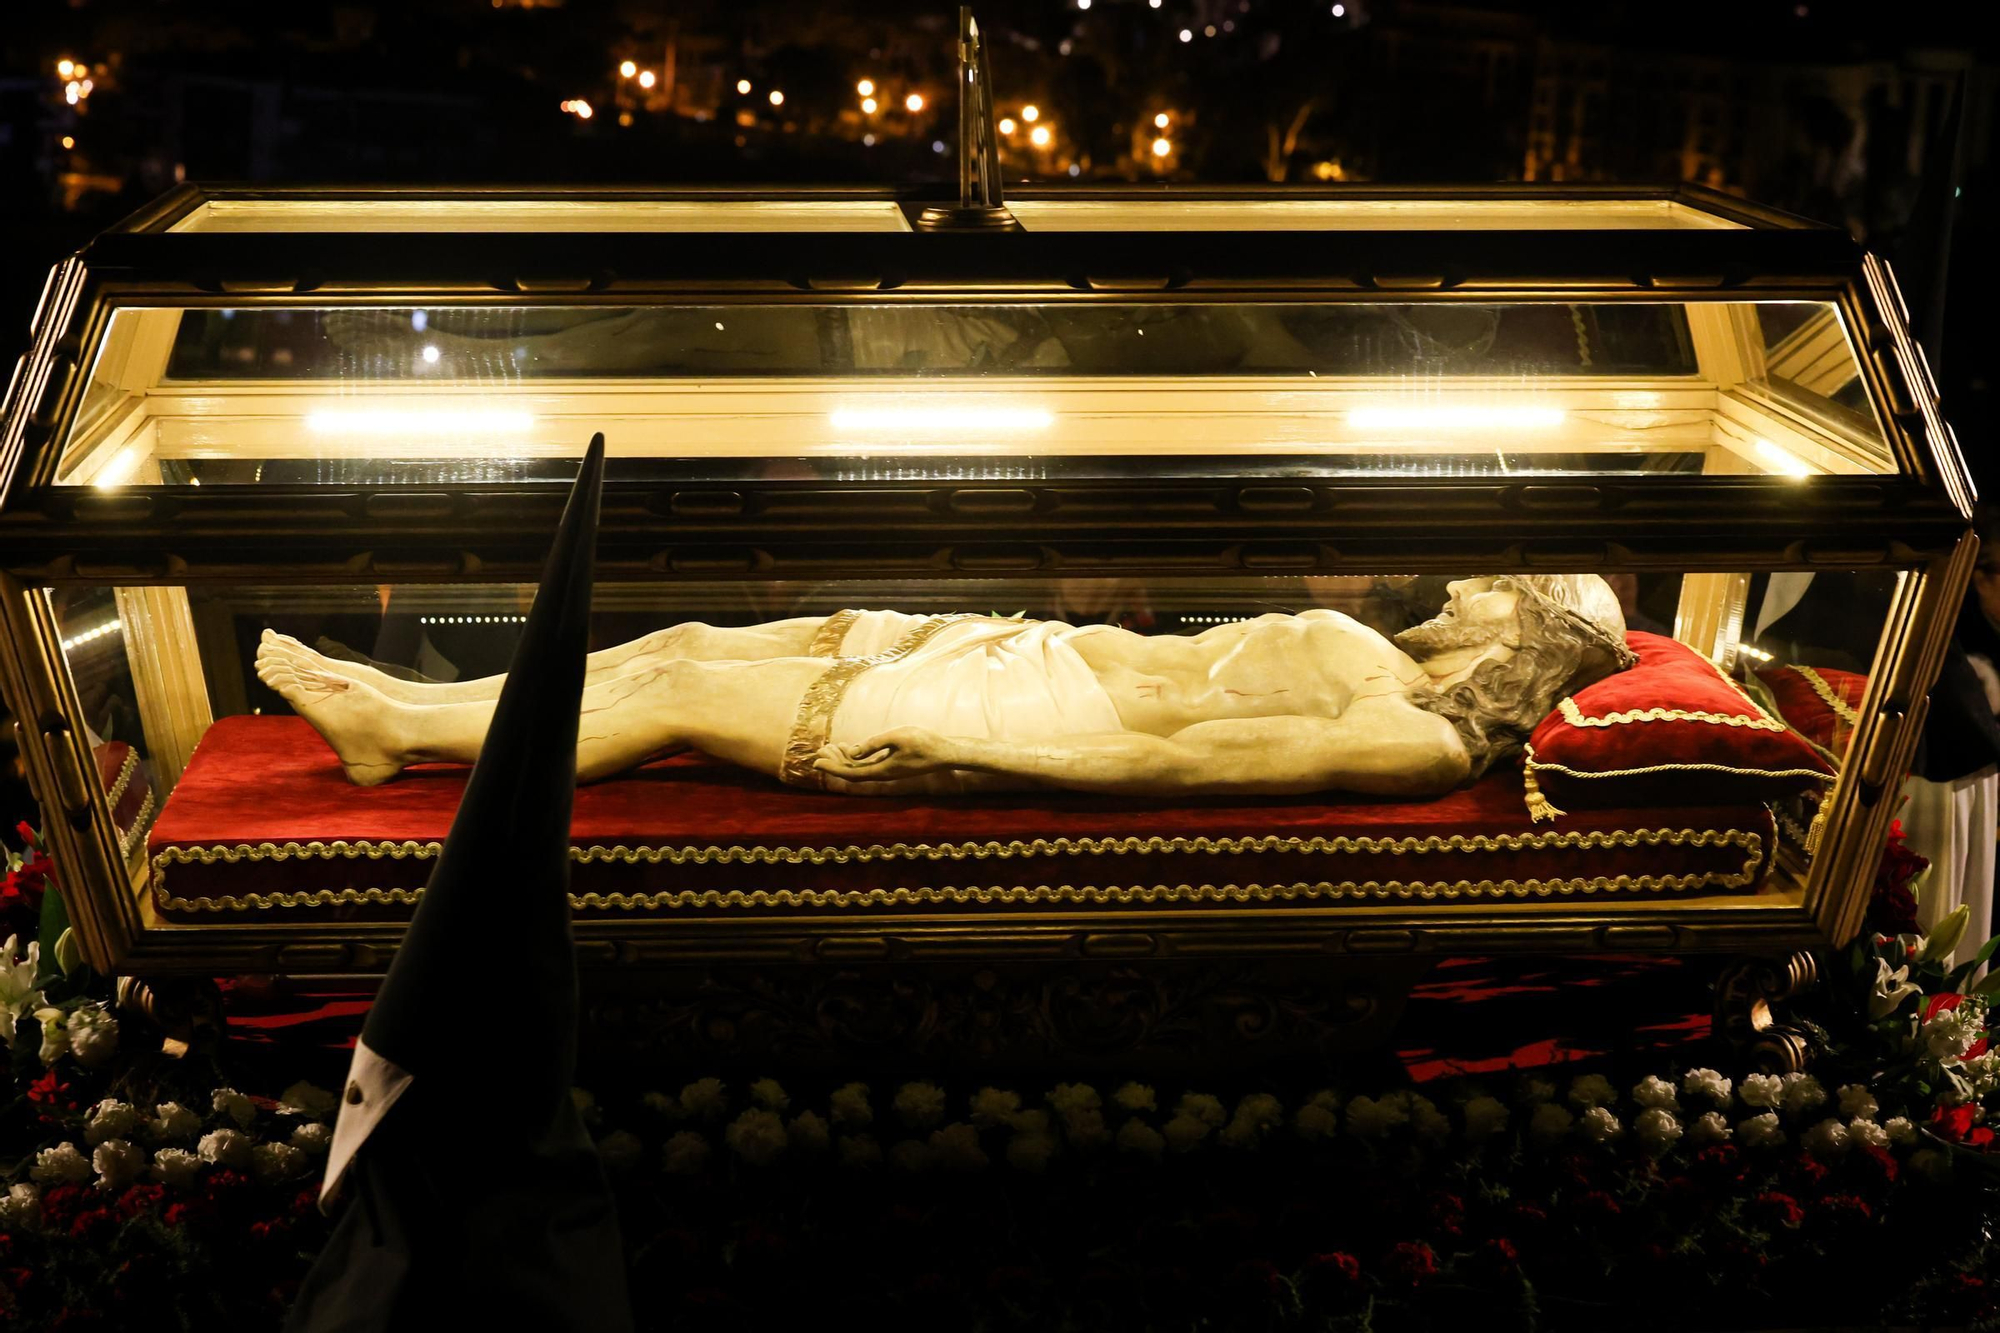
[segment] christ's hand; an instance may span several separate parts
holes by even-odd
[[[902,727],[886,731],[857,744],[825,744],[818,753],[813,767],[821,773],[853,784],[916,778],[952,767],[948,753],[950,745],[946,738],[925,728]]]

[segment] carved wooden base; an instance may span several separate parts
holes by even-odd
[[[1816,987],[1820,972],[1815,954],[1798,950],[1782,960],[1752,959],[1731,964],[1720,976],[1716,990],[1716,1033],[1730,1042],[1756,1071],[1770,1073],[1802,1072],[1813,1053],[1810,1036],[1806,1028],[1781,1021],[1775,1007]]]
[[[1278,1066],[1318,1066],[1361,1051],[1380,1054],[1413,986],[1432,965],[1429,959],[1396,958],[1322,963],[1098,962],[1016,965],[815,967],[654,972],[627,979],[602,974],[586,977],[583,1043],[591,1051],[673,1071],[823,1070],[844,1076],[914,1068],[969,1076],[1054,1069],[1160,1077]]]

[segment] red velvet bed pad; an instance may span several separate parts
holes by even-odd
[[[1182,910],[1305,909],[1384,902],[1545,901],[1556,905],[1601,896],[1755,892],[1775,845],[1769,812],[1760,805],[1574,811],[1551,825],[1532,826],[1512,767],[1441,799],[1398,803],[1322,797],[1164,802],[1051,793],[1003,797],[874,800],[794,790],[731,767],[682,756],[576,792],[572,897],[579,916],[1041,911],[1109,906]],[[376,789],[350,786],[324,742],[298,717],[233,716],[213,724],[148,836],[155,905],[179,920],[268,911],[309,918],[407,915],[457,808],[465,770],[419,767]]]

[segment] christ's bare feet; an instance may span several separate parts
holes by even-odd
[[[408,708],[364,682],[328,669],[311,668],[267,644],[261,647],[256,662],[258,677],[315,727],[336,753],[349,780],[360,786],[377,785],[395,776],[404,767],[406,750],[397,742],[397,720]]]
[[[266,628],[260,638],[258,656],[260,667],[267,656],[286,661],[299,671],[328,672],[369,686],[387,698],[411,704],[452,701],[444,696],[429,697],[425,691],[438,691],[439,685],[399,679],[362,662],[331,658],[294,638]]]

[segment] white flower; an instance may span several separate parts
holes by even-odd
[[[642,1107],[653,1114],[669,1118],[678,1118],[681,1113],[681,1109],[675,1099],[660,1091],[652,1090],[642,1094],[640,1101]]]
[[[915,1173],[928,1169],[933,1163],[935,1154],[928,1144],[915,1138],[906,1138],[893,1145],[889,1153],[889,1162],[899,1170]]]
[[[1528,1127],[1528,1136],[1537,1146],[1550,1147],[1564,1139],[1570,1131],[1575,1121],[1574,1114],[1553,1100],[1536,1103]]]
[[[727,1112],[728,1104],[725,1084],[719,1079],[710,1077],[698,1080],[683,1087],[679,1095],[679,1102],[685,1114],[696,1119],[712,1120],[721,1118]]]
[[[332,1115],[338,1110],[338,1099],[334,1093],[305,1081],[299,1081],[289,1086],[280,1094],[279,1101],[283,1110],[322,1119]]]
[[[116,1053],[119,1034],[119,1021],[99,1002],[88,1002],[71,1011],[66,1023],[70,1049],[82,1065],[91,1068],[101,1066]]]
[[[1742,1080],[1738,1090],[1741,1100],[1748,1106],[1774,1110],[1781,1104],[1784,1090],[1783,1080],[1776,1075],[1752,1074]]]
[[[1299,1108],[1294,1117],[1294,1128],[1301,1137],[1310,1141],[1333,1136],[1338,1131],[1338,1113],[1323,1105],[1310,1102]]]
[[[1647,1075],[1633,1090],[1633,1100],[1643,1107],[1664,1109],[1670,1111],[1678,1110],[1678,1100],[1675,1087],[1672,1083],[1655,1075]]]
[[[1974,1097],[1983,1097],[2000,1088],[2000,1047],[1996,1047],[1973,1059],[1964,1061],[1959,1068],[1959,1073],[1970,1083]]]
[[[1870,1021],[1883,1019],[1894,1013],[1908,997],[1921,994],[1921,987],[1908,981],[1909,969],[1907,964],[1892,971],[1886,960],[1878,957],[1875,962],[1877,971],[1868,1005]]]
[[[35,1011],[35,1017],[41,1022],[41,1041],[39,1049],[39,1058],[44,1065],[51,1065],[69,1051],[69,1036],[64,1013],[60,1008],[44,1007]]]
[[[911,1082],[903,1085],[896,1094],[892,1103],[893,1108],[905,1123],[915,1128],[927,1128],[936,1124],[943,1118],[946,1107],[946,1096],[940,1088],[926,1082]]]
[[[725,1140],[730,1148],[752,1165],[765,1165],[776,1159],[788,1145],[788,1136],[783,1122],[776,1113],[759,1108],[744,1110],[725,1130]]]
[[[1473,1098],[1463,1107],[1464,1131],[1466,1139],[1473,1143],[1482,1143],[1505,1130],[1511,1114],[1505,1104],[1493,1097],[1481,1095]]]
[[[1433,1145],[1441,1145],[1451,1137],[1451,1125],[1449,1119],[1428,1098],[1417,1096],[1412,1098],[1410,1115],[1413,1131],[1418,1139]]]
[[[1197,1119],[1212,1128],[1219,1128],[1226,1122],[1228,1115],[1220,1100],[1210,1095],[1190,1093],[1180,1097],[1175,1109],[1175,1116],[1186,1115]]]
[[[1687,1072],[1682,1079],[1682,1092],[1691,1097],[1699,1095],[1707,1098],[1719,1106],[1726,1106],[1730,1100],[1733,1086],[1731,1081],[1715,1070],[1708,1068],[1697,1068]]]
[[[119,1188],[137,1178],[147,1164],[145,1151],[122,1138],[108,1138],[96,1144],[90,1160],[98,1175],[100,1187],[108,1189]]]
[[[1052,1135],[1052,1121],[1048,1111],[1037,1108],[1020,1111],[1009,1117],[1008,1123],[1019,1132],[1044,1135]]]
[[[1376,1100],[1361,1094],[1349,1099],[1346,1114],[1349,1132],[1357,1137],[1368,1139],[1381,1138],[1397,1127],[1408,1123],[1409,1115],[1407,1104],[1388,1097]]]
[[[1883,1127],[1892,1143],[1902,1146],[1915,1142],[1920,1134],[1912,1121],[1905,1117],[1896,1116],[1883,1123]]]
[[[1858,1118],[1866,1120],[1873,1120],[1879,1110],[1879,1105],[1867,1086],[1860,1084],[1848,1084],[1840,1087],[1837,1092],[1838,1109],[1841,1115],[1850,1119]]]
[[[1006,1156],[1010,1166],[1024,1171],[1041,1172],[1055,1151],[1055,1142],[1051,1136],[1044,1134],[1017,1132],[1011,1136],[1006,1149]]]
[[[152,1174],[164,1184],[177,1187],[186,1187],[192,1184],[203,1164],[202,1159],[194,1153],[181,1148],[162,1148],[153,1155]]]
[[[691,1175],[699,1173],[706,1164],[712,1152],[710,1143],[701,1132],[690,1130],[681,1130],[672,1135],[662,1147],[662,1168],[666,1173],[674,1175]]]
[[[1847,1126],[1847,1132],[1852,1143],[1861,1146],[1880,1148],[1887,1148],[1891,1140],[1888,1131],[1881,1125],[1869,1119],[1856,1117],[1850,1120]]]
[[[1732,1136],[1733,1132],[1724,1116],[1718,1111],[1709,1111],[1697,1118],[1688,1131],[1690,1140],[1697,1146],[1707,1146],[1727,1142]]]
[[[1821,1157],[1834,1157],[1844,1154],[1851,1147],[1851,1137],[1846,1127],[1838,1119],[1828,1118],[1820,1121],[1806,1130],[1801,1137],[1801,1145],[1814,1155]]]
[[[1615,1103],[1617,1096],[1614,1086],[1603,1075],[1591,1074],[1573,1079],[1568,1095],[1569,1103],[1580,1111]]]
[[[133,1105],[114,1099],[106,1099],[99,1102],[87,1115],[86,1141],[91,1147],[113,1138],[128,1139],[139,1124],[139,1115]]]
[[[1117,1133],[1115,1140],[1117,1148],[1121,1151],[1136,1153],[1156,1159],[1162,1155],[1166,1146],[1166,1139],[1162,1133],[1135,1115],[1127,1119]]]
[[[157,1142],[190,1139],[200,1131],[201,1120],[195,1113],[176,1102],[163,1102],[154,1109],[156,1118],[148,1122],[147,1129],[149,1136]]]
[[[1663,1106],[1649,1106],[1636,1116],[1633,1123],[1634,1133],[1643,1150],[1654,1157],[1664,1154],[1683,1136],[1683,1128],[1673,1113]]]
[[[1009,1122],[1020,1107],[1020,1098],[1017,1093],[984,1086],[971,1097],[970,1114],[973,1122],[980,1125],[995,1125]]]
[[[18,1020],[42,1007],[43,996],[35,981],[40,968],[39,941],[30,941],[25,957],[17,955],[19,935],[10,935],[0,947],[0,1033],[10,1050],[16,1046]]]
[[[1927,1056],[1945,1066],[1959,1065],[1968,1049],[1983,1035],[1982,1022],[1971,1011],[1971,1006],[1962,1005],[1957,1008],[1941,1011],[1919,1027],[1918,1040]]]
[[[1051,1108],[1059,1115],[1068,1115],[1072,1110],[1101,1108],[1102,1101],[1098,1093],[1089,1084],[1059,1084],[1048,1093],[1046,1099]]]
[[[332,1131],[325,1123],[314,1121],[298,1125],[291,1134],[289,1142],[296,1149],[313,1156],[323,1155],[331,1149]]]
[[[1825,1104],[1828,1099],[1826,1090],[1813,1075],[1805,1073],[1789,1073],[1782,1076],[1782,1089],[1781,1098],[1784,1111],[1793,1117],[1801,1117]]]
[[[1580,1122],[1580,1132],[1587,1140],[1602,1145],[1608,1145],[1616,1141],[1624,1132],[1624,1128],[1616,1115],[1607,1106],[1597,1105],[1585,1111]]]
[[[1156,1092],[1152,1087],[1134,1082],[1126,1082],[1114,1094],[1113,1100],[1119,1108],[1134,1114],[1157,1110]]]
[[[784,1111],[789,1105],[790,1098],[776,1079],[764,1078],[750,1084],[749,1092],[752,1098],[758,1105],[774,1111]]]
[[[93,1174],[92,1162],[82,1154],[73,1143],[64,1142],[54,1147],[40,1150],[30,1173],[32,1179],[45,1184],[62,1183],[79,1183]]]
[[[932,1132],[928,1141],[933,1163],[942,1169],[962,1171],[984,1169],[991,1161],[981,1146],[977,1128],[965,1122],[954,1122]]]
[[[250,1098],[231,1088],[220,1088],[213,1094],[212,1109],[215,1113],[226,1115],[240,1129],[247,1129],[256,1117],[256,1107]]]
[[[608,1171],[625,1171],[637,1165],[644,1155],[644,1144],[637,1134],[625,1130],[615,1130],[596,1143],[597,1152],[600,1160]]]
[[[824,1152],[828,1148],[831,1136],[827,1121],[814,1112],[807,1109],[794,1117],[787,1126],[788,1139],[792,1148],[801,1152],[814,1153]]]
[[[1952,1174],[1952,1164],[1948,1154],[1936,1149],[1924,1148],[1911,1154],[1906,1164],[1910,1170],[1934,1182],[1941,1183],[1948,1181]]]
[[[1094,1107],[1075,1107],[1064,1113],[1063,1122],[1065,1136],[1072,1145],[1079,1148],[1099,1148],[1107,1145],[1112,1141],[1102,1109]]]
[[[1163,1135],[1169,1147],[1177,1153],[1189,1151],[1212,1131],[1210,1123],[1196,1116],[1178,1112],[1165,1125]]]
[[[251,1158],[252,1140],[240,1131],[224,1128],[203,1135],[196,1148],[202,1160],[213,1165],[235,1168],[247,1166]]]
[[[871,1123],[873,1115],[869,1100],[870,1091],[867,1085],[859,1082],[851,1082],[837,1090],[830,1096],[830,1111],[833,1122],[837,1125],[859,1127]]]
[[[285,1143],[261,1143],[254,1146],[251,1155],[253,1169],[257,1179],[265,1183],[275,1183],[301,1175],[307,1168],[307,1159],[303,1152]]]
[[[1554,1100],[1558,1090],[1556,1084],[1547,1080],[1526,1076],[1520,1082],[1518,1089],[1518,1100],[1527,1105],[1537,1105]]]
[[[28,1183],[14,1183],[5,1194],[0,1194],[0,1227],[23,1227],[33,1224],[40,1212],[40,1186]]]
[[[1786,1143],[1786,1135],[1775,1112],[1767,1111],[1758,1115],[1746,1118],[1737,1127],[1745,1146],[1752,1148],[1776,1147]]]
[[[864,1168],[879,1165],[883,1156],[880,1145],[869,1135],[843,1135],[837,1141],[838,1156],[842,1165],[851,1168]]]

